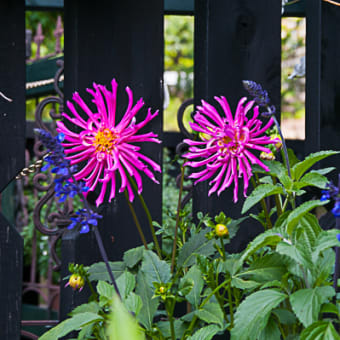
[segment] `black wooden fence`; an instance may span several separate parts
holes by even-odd
[[[64,60],[65,64],[65,78],[64,82],[65,98],[70,98],[73,91],[91,86],[92,81],[109,84],[114,75],[119,81],[121,94],[127,84],[133,88],[136,97],[143,96],[148,106],[161,109],[163,88],[163,3],[159,0],[89,1],[72,0],[65,1],[64,10],[65,44]],[[281,0],[196,0],[194,12],[185,7],[183,12],[195,15],[195,58],[194,91],[196,104],[202,98],[210,101],[214,95],[225,95],[233,108],[238,98],[244,95],[241,79],[252,79],[262,84],[269,92],[275,105],[280,107],[281,27]],[[307,153],[321,149],[340,149],[340,8],[320,0],[299,1],[301,6],[297,14],[307,18],[306,137],[302,151]],[[0,5],[0,90],[14,101],[8,102],[0,97],[0,191],[7,186],[24,165],[25,131],[25,44],[24,1],[1,0]],[[22,240],[15,228],[0,214],[0,338],[10,340],[19,339],[21,326]],[[123,199],[118,197],[114,205],[108,205],[100,230],[111,260],[119,260],[124,251],[140,243]],[[75,233],[66,233],[62,241],[62,277],[66,275],[68,262],[90,264],[100,259],[92,234],[81,236]],[[239,216],[242,201],[234,207],[230,191],[218,197],[207,197],[207,183],[195,187],[193,206],[195,211],[202,211],[214,214],[222,210],[232,217]],[[149,202],[153,219],[161,221],[161,187],[148,183],[144,188],[145,199]],[[60,319],[64,319],[72,308],[83,301],[84,297],[61,287]],[[248,222],[243,227],[235,247],[240,247],[257,232],[256,227]],[[147,145],[145,151],[161,164],[162,146]],[[167,10],[173,14],[192,2],[178,1],[179,7],[171,6],[171,1],[166,2]],[[163,137],[161,116],[152,122],[150,128]],[[340,157],[331,160],[333,166],[340,168]],[[124,102],[118,102],[118,109],[124,106]],[[31,0],[28,4],[33,6],[35,1]]]

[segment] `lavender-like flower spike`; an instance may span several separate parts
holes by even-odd
[[[264,107],[268,106],[270,102],[270,99],[266,90],[263,90],[261,85],[256,83],[256,82],[248,80],[243,80],[243,85],[244,87],[254,99],[254,100],[259,106]]]

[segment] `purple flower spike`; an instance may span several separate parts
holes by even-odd
[[[272,139],[268,136],[262,135],[273,123],[272,117],[263,128],[262,123],[258,118],[259,114],[259,109],[257,105],[253,109],[253,116],[248,118],[247,115],[250,111],[255,101],[246,102],[246,98],[243,98],[239,101],[234,118],[231,112],[228,102],[224,97],[214,97],[223,109],[225,116],[221,117],[217,111],[213,106],[202,100],[202,105],[197,108],[198,110],[194,117],[194,123],[190,123],[191,128],[199,133],[201,141],[184,140],[189,146],[189,152],[182,157],[189,159],[185,164],[194,168],[205,167],[201,171],[191,174],[190,177],[196,180],[195,184],[202,181],[213,178],[209,184],[212,185],[208,196],[217,191],[218,196],[222,192],[234,182],[234,202],[238,201],[238,178],[243,178],[244,188],[243,193],[245,197],[249,182],[249,179],[252,175],[251,164],[257,164],[268,172],[269,168],[256,157],[253,153],[255,151],[263,151],[267,153],[271,152],[265,145],[278,143],[280,139]]]
[[[72,114],[63,113],[64,117],[81,129],[80,133],[69,130],[64,123],[59,121],[57,131],[66,135],[63,145],[66,154],[72,165],[86,162],[85,166],[73,176],[78,180],[83,179],[90,191],[94,191],[97,185],[101,185],[100,193],[96,201],[97,207],[103,202],[106,190],[110,191],[109,202],[115,197],[117,175],[121,178],[120,192],[127,190],[131,202],[134,198],[134,193],[127,177],[126,172],[135,179],[139,193],[143,192],[142,179],[140,172],[142,172],[154,182],[159,184],[152,171],[162,172],[160,166],[152,160],[139,152],[140,147],[133,144],[140,142],[151,142],[160,143],[157,135],[151,132],[140,134],[136,133],[158,115],[158,111],[152,113],[149,108],[146,118],[137,124],[135,117],[144,104],[143,99],[138,100],[133,106],[133,93],[127,86],[126,90],[128,97],[128,106],[122,120],[116,124],[117,82],[112,80],[112,92],[107,90],[105,86],[93,84],[93,89],[86,90],[94,97],[93,101],[96,106],[97,112],[92,112],[77,92],[73,96],[73,100],[84,112],[87,116],[86,120],[77,112],[74,104],[68,101],[67,105]]]

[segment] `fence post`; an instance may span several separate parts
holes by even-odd
[[[163,1],[155,0],[144,2],[137,0],[116,1],[106,0],[99,3],[78,1],[65,1],[65,98],[70,100],[72,92],[76,90],[90,102],[90,96],[86,93],[85,89],[92,86],[92,81],[109,86],[110,82],[115,77],[119,85],[116,121],[119,121],[125,111],[127,99],[124,87],[129,86],[134,92],[135,101],[143,96],[146,106],[137,118],[137,120],[145,117],[147,107],[160,110],[160,115],[149,124],[149,129],[161,135],[162,127],[162,114],[163,40]],[[99,228],[110,260],[120,260],[124,251],[130,248],[141,244],[126,203],[124,195],[119,194],[113,203],[104,207],[105,218],[100,222]],[[82,263],[87,265],[100,260],[93,235],[80,236],[76,234],[66,234],[63,239],[62,270],[62,276],[66,275],[68,262],[72,261]],[[143,177],[143,195],[150,208],[153,218],[161,223],[161,186],[153,183],[148,179]],[[61,286],[61,319],[63,319],[73,306],[69,304],[71,291],[67,291]],[[162,157],[161,146],[148,143],[143,149],[147,155],[151,156],[157,163],[161,163]],[[144,211],[143,211],[137,197],[134,203],[147,239],[151,240]],[[161,183],[161,178],[157,176]]]
[[[281,24],[281,2],[268,0],[255,1],[251,0],[240,1],[236,0],[195,0],[195,104],[199,103],[202,98],[210,103],[214,103],[213,96],[225,95],[234,113],[235,112],[237,101],[242,97],[247,95],[242,86],[242,80],[247,79],[261,83],[265,89],[269,92],[273,102],[280,113]],[[210,212],[212,216],[223,210],[228,216],[239,217],[243,202],[243,198],[235,205],[232,201],[232,189],[226,190],[218,199],[216,194],[208,199],[208,184],[205,182],[195,187],[194,200],[194,211]],[[242,233],[233,243],[234,250],[244,247],[249,239],[262,229],[252,221],[242,225]]]
[[[0,32],[7,33],[1,35],[0,48],[0,90],[4,96],[0,96],[0,124],[1,128],[0,139],[0,193],[7,186],[24,165],[25,135],[25,32],[24,1],[2,0],[0,4]],[[22,238],[15,229],[0,212],[0,329],[1,339],[8,340],[20,339],[22,275],[22,249],[23,245]],[[5,97],[12,100],[8,101]]]

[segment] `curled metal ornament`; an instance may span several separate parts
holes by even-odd
[[[195,99],[191,98],[184,101],[179,108],[177,114],[177,122],[180,130],[185,136],[189,138],[193,138],[193,136],[186,128],[183,121],[184,115],[186,108],[194,104],[194,100]]]

